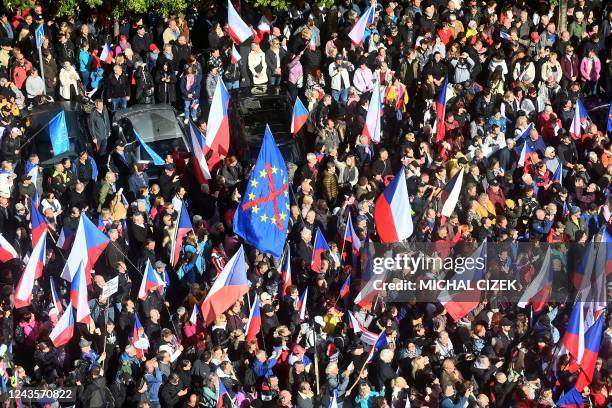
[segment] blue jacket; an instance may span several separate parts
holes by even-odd
[[[191,92],[188,91],[186,87],[187,85],[187,79],[186,75],[182,75],[180,81],[180,86],[182,98],[186,100],[191,100],[188,97],[189,92],[195,97],[191,99],[199,99],[201,91],[201,83],[202,77],[195,73],[195,77]]]
[[[151,401],[159,401],[159,390],[162,384],[162,376],[161,372],[159,368],[155,368],[154,375],[149,373],[145,374],[144,378],[147,384],[149,395]]]
[[[258,378],[263,377],[268,378],[273,375],[272,368],[276,365],[277,361],[276,358],[271,358],[264,362],[256,360],[253,365],[253,369],[255,373]]]

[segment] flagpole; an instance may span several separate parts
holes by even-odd
[[[316,389],[318,395],[320,392],[320,380],[319,376],[318,355],[317,342],[315,326],[313,323],[312,328],[313,339],[314,349],[314,359],[315,369],[316,385]]]
[[[370,359],[368,357],[360,369],[360,370],[355,381],[350,388],[346,391],[345,395],[350,395],[350,394],[354,388],[359,382],[362,375]],[[376,342],[372,347],[373,348],[377,347],[376,346]],[[372,353],[372,348],[369,353]]]
[[[346,241],[346,234],[348,226],[348,219],[351,215],[350,214],[350,208],[346,218],[345,225],[345,231],[343,236],[341,249],[340,254],[340,259],[342,262],[342,255],[343,257]]]

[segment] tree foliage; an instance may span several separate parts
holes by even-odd
[[[269,7],[278,9],[283,10],[287,10],[293,2],[292,0],[248,0],[249,3],[257,7]],[[324,7],[329,8],[335,4],[335,0],[316,0],[314,3],[320,7]]]

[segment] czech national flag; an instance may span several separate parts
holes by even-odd
[[[166,284],[162,277],[154,270],[149,259],[147,262],[138,295],[139,300],[146,300],[148,293],[152,290],[157,289],[161,295]]]
[[[223,156],[228,156],[230,142],[229,123],[228,114],[229,94],[222,80],[218,81],[212,99],[208,118],[205,144],[207,148]]]
[[[562,167],[564,167],[560,164],[559,164],[556,169],[553,175],[552,180],[552,181],[557,183],[562,184]]]
[[[302,322],[305,319],[307,307],[308,291],[308,287],[306,287],[306,288],[298,300],[297,309],[299,312],[299,317]]]
[[[412,211],[409,200],[404,169],[403,165],[400,170],[378,198],[375,204],[374,217],[377,231],[381,242],[386,243],[391,243],[400,242],[411,236],[413,232]]]
[[[0,232],[0,262],[7,262],[18,257],[17,253],[13,246],[7,241]]]
[[[583,398],[581,393],[574,387],[569,391],[564,394],[558,401],[555,405],[559,408],[584,408],[584,403]]]
[[[39,211],[37,206],[35,205],[35,201],[31,200],[30,212],[31,216],[31,223],[32,243],[34,247],[47,229],[47,225],[43,216]]]
[[[105,44],[100,54],[100,60],[105,62],[109,64],[112,63],[113,56],[112,52],[108,43],[105,43]]]
[[[76,309],[76,321],[79,323],[83,323],[88,324],[91,320],[91,314],[88,302],[88,297],[86,279],[86,274],[84,262],[81,262],[77,271],[72,280],[70,290],[70,301]]]
[[[605,318],[604,314],[597,319],[596,323],[587,330],[585,334],[585,345],[584,352],[580,366],[581,366],[580,372],[576,384],[576,389],[582,390],[587,386],[591,384],[598,354],[602,340]]]
[[[135,348],[137,357],[141,360],[150,345],[148,338],[140,321],[136,312],[134,314],[134,322],[132,334],[130,344]]]
[[[530,164],[531,160],[530,161],[531,155],[531,154],[536,151],[533,149],[533,144],[529,143],[525,140],[521,149],[518,162],[516,167],[524,167]]]
[[[350,275],[348,275],[341,288],[340,287],[339,298],[341,299],[348,295],[350,291]]]
[[[374,22],[375,12],[375,8],[370,5],[360,17],[351,30],[348,35],[351,40],[353,45],[357,46],[362,44],[366,28]]]
[[[171,265],[176,266],[180,258],[180,254],[183,246],[183,242],[186,237],[193,228],[189,215],[188,210],[184,205],[179,212],[177,225],[174,237],[171,244],[171,257],[170,261]]]
[[[350,213],[349,213],[347,218],[347,222],[343,239],[344,241],[344,247],[346,247],[347,241],[350,245],[350,252],[345,249],[345,253],[341,254],[344,260],[349,259],[349,253],[351,256],[351,260],[356,261],[359,256],[359,253],[362,246],[362,243],[354,229],[352,223],[352,217]],[[356,265],[353,266],[356,268]]]
[[[54,278],[51,275],[50,280],[50,287],[51,293],[52,307],[49,313],[50,314],[54,313],[59,315],[63,310],[63,309],[60,298],[59,297]]]
[[[562,340],[563,346],[570,352],[576,363],[580,364],[584,355],[585,345],[584,318],[584,302],[576,302],[572,309],[567,327]]]
[[[530,303],[534,312],[539,312],[544,306],[549,299],[552,288],[552,280],[551,253],[551,249],[549,248],[543,261],[539,272],[527,286],[518,302],[519,307],[524,308]]]
[[[448,77],[446,77],[439,92],[435,102],[436,116],[436,141],[438,142],[444,140],[445,136],[445,114],[447,102],[451,99],[453,93],[449,91]]]
[[[201,317],[201,313],[200,312],[197,304],[194,304],[193,308],[192,313],[190,316],[189,321],[192,325],[195,325],[200,317]]]
[[[75,231],[71,228],[64,226],[62,228],[56,244],[61,250],[67,251],[72,243],[75,237]]]
[[[462,167],[457,174],[450,179],[446,185],[441,193],[441,214],[446,217],[450,217],[454,211],[458,201],[461,192],[464,173],[465,169]]]
[[[444,291],[439,295],[438,299],[448,313],[455,321],[459,320],[467,315],[479,305],[481,296],[480,290],[469,290],[454,292]],[[465,270],[463,274],[457,274],[450,280],[457,281],[472,282],[472,287],[476,281],[483,279],[485,274],[484,264],[480,267],[477,259],[487,260],[487,243],[485,239],[480,245],[469,257],[475,261],[471,262],[472,267]],[[469,264],[466,260],[465,265]]]
[[[251,341],[256,339],[258,334],[261,330],[261,317],[260,308],[259,297],[260,296],[256,295],[251,308],[248,321],[245,328],[246,341]]]
[[[46,231],[44,231],[38,242],[34,247],[24,271],[20,278],[14,293],[14,304],[15,308],[20,308],[28,306],[31,304],[32,292],[34,285],[34,281],[42,276],[44,266],[46,262]]]
[[[64,345],[68,343],[73,336],[74,332],[74,317],[72,307],[72,303],[70,303],[66,310],[58,321],[57,325],[53,329],[49,335],[49,337],[56,348]]]
[[[311,262],[311,270],[317,273],[321,271],[321,256],[325,251],[329,251],[330,248],[327,242],[321,233],[319,229],[317,229],[315,235],[315,241],[314,241],[312,257]]]
[[[373,85],[373,89],[371,95],[362,133],[368,137],[368,143],[379,143],[381,139],[381,128],[382,102],[379,82],[375,81]]]
[[[216,317],[229,309],[234,303],[248,292],[249,284],[246,273],[244,250],[242,245],[231,259],[227,263],[216,279],[209,292],[202,304],[201,309],[203,317],[207,325],[213,323]]]
[[[235,44],[239,45],[247,39],[252,36],[252,32],[248,25],[245,23],[235,9],[230,0],[228,0],[228,33],[234,43]],[[222,80],[217,82],[223,82]]]
[[[232,44],[232,49],[230,57],[230,62],[231,64],[235,64],[241,60],[242,58],[240,54],[237,49],[236,49],[234,44]]]
[[[580,99],[576,99],[574,112],[574,116],[571,123],[570,128],[570,132],[574,140],[580,139],[582,134],[582,128],[586,123],[589,118],[588,114],[585,108]]]
[[[500,38],[509,41],[511,41],[511,37],[508,33],[504,31],[500,31]]]
[[[226,394],[229,398],[229,394],[226,387],[221,378],[218,379],[219,384],[217,392],[217,408],[223,408],[224,406],[224,401],[223,403],[224,397]]]
[[[71,282],[82,262],[84,263],[85,271],[84,275],[88,286],[91,285],[91,276],[90,272],[101,254],[109,243],[109,238],[102,232],[90,221],[88,217],[82,214],[79,223],[75,236],[73,245],[61,275],[63,279]]]
[[[366,327],[362,326],[359,322],[354,316],[351,311],[348,311],[349,321],[349,327],[353,329],[354,333],[357,334],[361,333],[360,338],[364,343],[370,346],[374,346],[377,342],[379,338],[379,335],[373,332],[369,331]]]
[[[35,186],[36,184],[39,172],[39,168],[38,164],[34,164],[29,159],[25,164],[25,173],[32,178],[32,182]],[[37,195],[36,188],[33,193]]]
[[[291,131],[294,136],[296,135],[307,121],[309,113],[308,111],[302,102],[299,97],[297,97],[294,104],[292,116],[291,127]]]
[[[285,249],[283,260],[281,267],[281,275],[282,285],[281,294],[281,298],[287,294],[288,287],[292,285],[291,267],[290,250],[289,244]]]

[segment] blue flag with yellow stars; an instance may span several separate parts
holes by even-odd
[[[282,255],[287,233],[289,217],[289,195],[288,174],[285,162],[276,144],[268,126],[266,126],[262,146],[241,202],[236,210],[234,217],[234,231],[249,243],[261,251],[272,255],[277,258]]]

